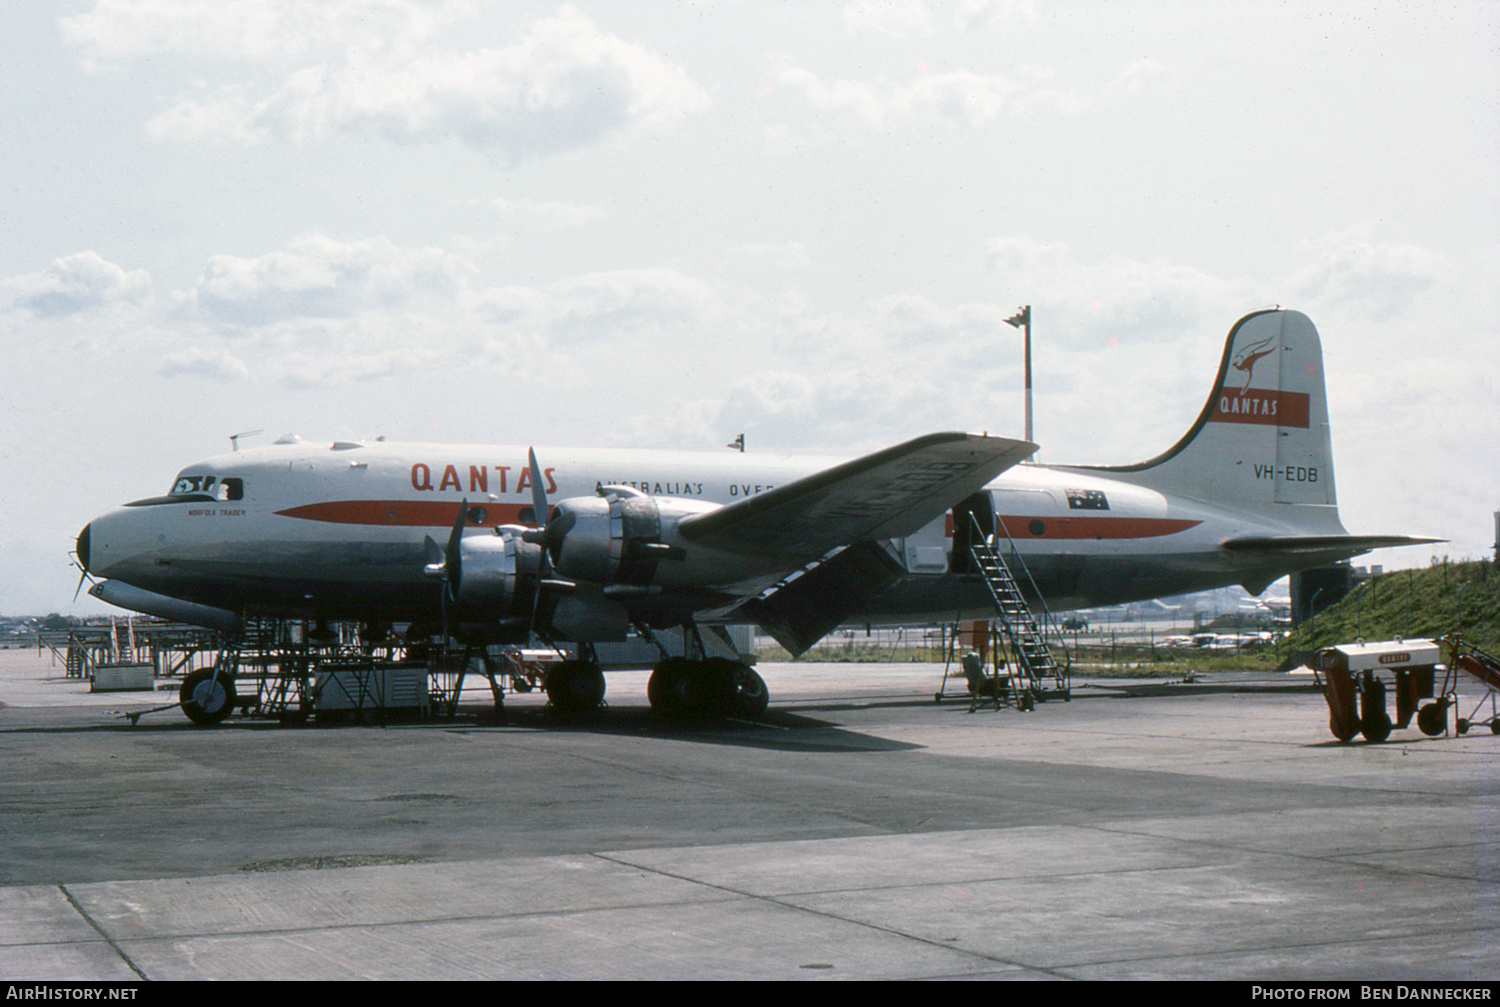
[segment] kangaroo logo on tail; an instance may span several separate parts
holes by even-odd
[[[1232,362],[1233,368],[1243,372],[1245,376],[1245,382],[1241,392],[1248,391],[1253,375],[1254,365],[1262,358],[1275,352],[1274,345],[1277,340],[1277,336],[1268,336],[1263,339],[1255,342],[1243,348],[1237,353]]]

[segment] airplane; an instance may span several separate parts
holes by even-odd
[[[767,701],[763,680],[742,662],[710,655],[715,631],[729,624],[755,623],[797,656],[839,625],[937,623],[993,605],[968,553],[974,535],[998,542],[1023,560],[1038,598],[1053,611],[1123,603],[1240,583],[1254,595],[1283,575],[1385,547],[1440,541],[1406,536],[1348,534],[1338,518],[1320,339],[1306,315],[1280,308],[1249,313],[1231,328],[1210,394],[1195,422],[1173,447],[1144,462],[1121,466],[1026,464],[1037,445],[1015,439],[958,433],[935,433],[851,460],[810,456],[347,441],[311,444],[291,438],[218,456],[182,469],[165,495],[127,503],[89,522],[77,536],[76,555],[97,596],[120,607],[236,632],[247,615],[415,624],[455,638],[516,643],[533,638],[576,643],[579,655],[548,674],[548,697],[565,710],[599,705],[605,682],[591,645],[678,626],[697,643],[693,658],[665,659],[653,671],[647,695],[661,711],[760,712]],[[194,720],[212,721],[227,711],[213,679],[184,684],[184,708]]]

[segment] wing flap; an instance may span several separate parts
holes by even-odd
[[[946,510],[1034,452],[1037,446],[1025,441],[958,433],[939,433],[921,437],[819,472],[708,513],[683,519],[678,530],[683,537],[720,550],[806,562],[853,542],[908,536],[943,514]]]
[[[901,577],[905,568],[881,546],[872,542],[861,542],[839,552],[825,561],[778,586],[766,595],[750,600],[735,611],[733,618],[746,618],[757,623],[796,658]]]

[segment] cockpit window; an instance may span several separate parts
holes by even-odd
[[[205,483],[207,483],[207,488],[211,488],[216,481],[215,477],[202,475],[180,475],[167,495],[184,495],[192,493],[201,493],[205,491]]]
[[[123,505],[129,507],[156,506],[165,504],[226,502],[243,500],[244,494],[244,480],[237,477],[218,477],[211,475],[200,475],[182,474],[175,481],[168,495],[134,501]]]
[[[170,497],[190,496],[205,497],[219,501],[236,501],[243,498],[243,480],[235,477],[227,477],[219,478],[212,475],[199,475],[183,474],[178,477],[169,493]]]

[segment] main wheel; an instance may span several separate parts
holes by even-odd
[[[647,692],[649,704],[657,714],[664,717],[683,717],[688,711],[688,699],[685,679],[693,664],[683,658],[667,658],[655,666],[648,682]]]
[[[232,678],[227,675],[215,676],[214,669],[204,668],[189,673],[184,679],[179,691],[179,700],[184,713],[192,722],[201,726],[210,726],[220,723],[238,702]]]
[[[546,689],[549,701],[557,711],[568,714],[583,713],[597,708],[603,701],[605,690],[604,675],[597,665],[586,661],[571,660],[558,663],[546,673]]]
[[[737,698],[737,674],[741,664],[725,658],[711,658],[695,664],[687,678],[689,709],[693,714],[708,719],[724,717],[735,711]]]
[[[769,693],[763,678],[750,667],[742,663],[736,663],[734,673],[734,694],[732,704],[732,715],[740,717],[758,717],[768,708]]]

